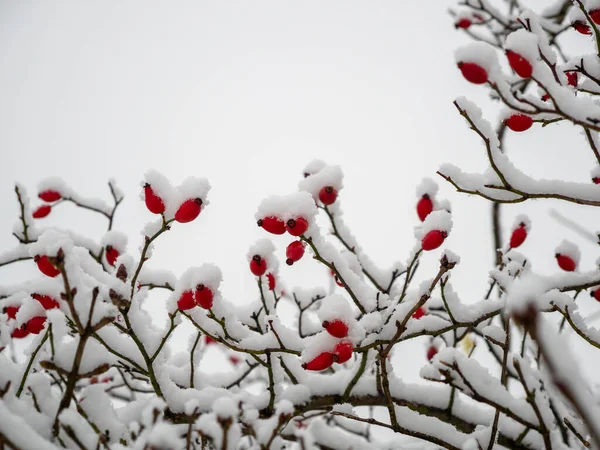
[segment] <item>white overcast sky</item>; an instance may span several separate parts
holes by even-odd
[[[140,181],[147,168],[162,170],[175,184],[190,175],[207,177],[212,185],[210,205],[196,222],[179,226],[158,242],[151,266],[172,269],[177,275],[189,266],[212,261],[224,270],[223,294],[238,304],[256,296],[255,284],[244,259],[249,244],[265,234],[255,226],[254,211],[266,195],[294,192],[304,164],[316,157],[343,167],[346,186],[340,195],[347,221],[362,245],[383,267],[395,260],[405,260],[413,242],[415,187],[423,176],[435,177],[435,170],[444,162],[459,163],[465,169],[483,171],[487,165],[482,145],[456,112],[451,100],[462,94],[479,102],[493,121],[497,111],[487,100],[484,89],[465,83],[454,64],[453,50],[469,40],[454,29],[446,10],[453,2],[331,0],[327,1],[56,1],[0,0],[0,205],[0,250],[11,248],[16,242],[10,233],[18,212],[13,183],[22,182],[34,198],[37,181],[46,176],[59,176],[83,195],[110,199],[106,181],[113,176],[127,195],[114,225],[129,235],[129,250],[136,253],[141,241],[139,230],[151,217],[139,199]],[[440,180],[442,197],[451,199],[455,226],[445,245],[463,257],[453,276],[457,290],[466,303],[482,297],[492,260],[488,202],[458,194]],[[509,137],[506,148],[517,166],[537,177],[587,181],[595,160],[577,129],[560,125]],[[503,221],[508,227],[517,213],[529,213],[534,228],[523,249],[540,273],[555,272],[554,248],[565,237],[583,246],[582,267],[591,268],[597,256],[596,248],[548,217],[551,205],[593,231],[600,227],[591,208],[542,202],[505,207]],[[80,232],[99,240],[106,224],[103,218],[64,205],[44,221],[50,225],[71,225]],[[326,271],[308,259],[280,272],[291,284],[326,284]],[[0,269],[0,283],[7,284],[38,275],[31,262]],[[420,275],[433,277],[437,253],[428,256]],[[582,45],[582,52],[591,51],[584,38],[570,34],[568,44]],[[580,302],[587,312],[598,308],[587,295]],[[419,364],[424,363],[422,343],[412,349]],[[281,257],[289,239],[276,237]]]

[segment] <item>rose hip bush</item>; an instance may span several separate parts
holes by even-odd
[[[18,262],[37,266],[40,276],[23,284],[0,286],[0,448],[23,449],[335,449],[400,448],[404,445],[456,449],[552,449],[600,447],[598,395],[584,380],[560,333],[569,328],[591,347],[600,348],[600,332],[579,313],[575,298],[584,291],[600,302],[600,269],[580,267],[580,250],[566,240],[555,249],[556,273],[549,277],[538,274],[521,250],[533,228],[526,215],[516,216],[505,242],[500,238],[499,205],[543,197],[599,207],[600,156],[597,134],[600,129],[600,108],[594,98],[600,91],[600,1],[560,1],[538,15],[513,1],[466,0],[453,12],[456,27],[477,41],[456,51],[457,65],[465,80],[483,86],[506,108],[497,131],[483,117],[481,109],[463,97],[454,101],[457,109],[482,142],[491,167],[483,174],[470,174],[446,163],[437,173],[459,191],[478,195],[492,201],[497,265],[490,270],[490,288],[480,301],[464,303],[452,286],[451,273],[460,269],[458,256],[444,246],[453,226],[448,202],[437,198],[438,185],[427,177],[417,188],[415,203],[415,242],[405,261],[383,270],[368,258],[342,218],[343,180],[341,169],[316,160],[306,165],[297,192],[265,199],[247,224],[261,227],[265,237],[249,246],[246,269],[256,278],[255,299],[238,308],[221,295],[221,270],[207,261],[177,277],[167,270],[150,270],[146,265],[162,234],[177,232],[210,212],[209,182],[191,177],[176,187],[155,170],[147,173],[140,187],[151,221],[142,231],[144,238],[139,254],[129,251],[125,235],[111,228],[124,194],[110,181],[111,204],[81,196],[58,178],[42,180],[34,204],[20,184],[15,188],[20,214],[13,233],[18,242],[15,248],[0,254],[0,266]],[[581,128],[598,163],[589,181],[578,183],[532,179],[511,163],[503,147],[504,134],[567,121]],[[42,227],[48,214],[68,214],[63,205],[70,203],[108,218],[108,229],[99,244],[72,231]],[[425,336],[429,343],[423,350],[429,362],[419,371],[426,384],[408,383],[396,374],[389,355],[406,341]],[[331,290],[313,286],[285,290],[278,270],[281,257],[289,266],[309,257],[331,274]],[[168,290],[166,327],[157,328],[142,305],[152,290]],[[557,41],[562,33],[578,33],[588,36],[594,53],[567,59]],[[226,354],[231,366],[217,374],[200,371],[199,363],[209,345]],[[184,321],[195,328],[182,354],[172,352],[169,340]],[[421,261],[428,257],[439,260],[438,271],[414,281]],[[292,325],[280,315],[280,304],[293,305],[297,311]],[[495,367],[484,367],[478,354],[492,355]],[[269,236],[282,235],[286,248],[276,248]],[[326,229],[316,223],[318,214],[330,221]],[[405,437],[389,441],[390,432]]]

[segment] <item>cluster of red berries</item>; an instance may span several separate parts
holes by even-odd
[[[196,219],[201,212],[203,203],[202,199],[197,197],[198,198],[191,198],[184,201],[178,208],[174,216],[175,220],[180,223],[187,223]],[[151,213],[156,214],[163,214],[165,211],[165,205],[163,200],[155,193],[150,184],[146,183],[144,186],[144,194],[146,206]]]
[[[182,293],[177,303],[178,308],[181,310],[188,310],[198,306],[204,309],[209,309],[213,307],[214,293],[210,288],[203,284],[198,284],[194,290],[187,290]]]
[[[23,338],[30,334],[39,334],[44,328],[46,321],[46,317],[40,315],[32,318],[18,328],[15,328],[11,334],[11,337],[16,338]],[[34,293],[30,296],[38,301],[46,311],[47,310],[60,307],[58,301],[51,296]],[[3,309],[3,313],[7,315],[9,319],[16,319],[16,316],[21,306],[8,306]]]
[[[309,225],[308,221],[305,217],[299,216],[294,218],[290,218],[286,223],[281,217],[275,216],[269,216],[257,221],[257,225],[270,233],[277,235],[282,235],[287,231],[291,236],[298,237],[302,235],[308,230]]]
[[[339,319],[331,321],[324,321],[322,324],[323,328],[332,336],[341,339],[331,351],[322,352],[310,361],[301,365],[305,370],[318,371],[326,370],[334,363],[342,364],[348,361],[352,356],[354,349],[352,342],[347,339],[349,329],[347,324]]]
[[[41,200],[47,203],[52,203],[56,202],[62,198],[62,196],[57,190],[48,189],[39,193],[38,196]],[[32,214],[33,218],[38,219],[44,218],[49,215],[52,209],[52,205],[48,204],[43,204],[36,209]]]
[[[586,21],[580,20],[576,20],[571,24],[574,29],[578,32],[585,35],[591,35],[592,33],[591,27],[587,23]],[[589,15],[592,20],[595,24],[600,25],[600,9],[596,9],[589,11]]]
[[[426,251],[433,250],[441,246],[447,236],[447,232],[442,230],[431,230],[423,237],[421,243],[422,249]],[[416,207],[417,214],[422,223],[426,218],[434,209],[434,204],[430,195],[426,193],[419,198]]]

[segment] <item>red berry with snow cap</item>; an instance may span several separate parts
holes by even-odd
[[[590,294],[596,301],[600,302],[600,288],[596,288],[590,292]]]
[[[44,218],[48,216],[52,209],[50,205],[41,205],[32,213],[32,217],[36,219],[39,219]]]
[[[42,191],[38,195],[38,197],[42,200],[49,203],[57,201],[61,199],[61,194],[57,191],[50,189]]]
[[[525,58],[519,54],[511,50],[507,50],[506,55],[510,66],[520,77],[525,78],[530,78],[533,71],[533,67],[531,63]]]
[[[574,259],[573,259],[569,256],[558,253],[555,256],[559,267],[565,271],[570,272],[575,271],[577,264]]]
[[[120,255],[119,251],[115,248],[112,246],[108,245],[105,250],[106,259],[109,265],[114,267],[117,259]]]
[[[187,223],[192,221],[197,218],[201,211],[202,206],[203,202],[199,197],[194,199],[189,199],[180,205],[174,216],[175,220],[180,223]]]
[[[190,290],[186,290],[188,291],[184,291],[177,302],[178,309],[179,309],[183,311],[191,309],[195,307],[196,306],[196,302],[194,297],[194,293]]]
[[[195,297],[196,302],[202,309],[210,309],[213,305],[214,294],[213,294],[212,290],[207,287],[203,284],[199,284],[196,286]]]
[[[164,213],[165,209],[165,205],[162,199],[158,196],[156,194],[153,190],[150,184],[146,183],[144,187],[144,191],[145,203],[147,207],[150,212],[156,214],[160,214]]]
[[[514,229],[511,235],[510,242],[510,248],[516,248],[520,246],[525,240],[527,236],[527,231],[525,223],[521,222],[518,227]]]
[[[424,194],[419,200],[416,207],[418,217],[423,222],[427,216],[433,211],[433,202],[428,194]]]
[[[37,264],[38,268],[41,272],[49,277],[55,277],[60,274],[60,270],[49,260],[48,256],[44,255],[36,255],[34,258],[34,262]]]
[[[31,297],[38,301],[46,310],[57,308],[59,308],[59,302],[55,299],[50,296],[34,293],[30,295],[32,296]]]
[[[296,262],[302,258],[305,252],[305,244],[301,241],[294,241],[288,245],[286,249],[286,265],[292,265]]]
[[[422,240],[421,245],[423,250],[428,251],[436,249],[441,246],[447,236],[447,232],[440,230],[432,230],[425,235]]]
[[[507,127],[513,131],[518,132],[522,132],[527,130],[531,127],[533,123],[533,119],[529,116],[519,113],[512,114],[504,121]]]
[[[470,19],[466,18],[460,18],[455,24],[455,28],[458,29],[467,29],[472,25],[472,21]]]
[[[264,275],[267,269],[267,265],[266,260],[259,255],[254,255],[250,262],[250,269],[252,273],[256,276],[260,276]]]
[[[330,205],[334,203],[336,201],[338,193],[336,189],[334,187],[330,186],[325,186],[320,190],[319,195],[319,200],[325,205]]]
[[[343,321],[338,319],[331,321],[323,321],[322,325],[329,334],[337,338],[345,338],[348,334],[348,325]]]
[[[44,328],[46,321],[46,317],[42,316],[36,316],[29,320],[25,325],[26,330],[30,333],[33,334],[39,334]]]
[[[413,313],[412,318],[417,320],[424,316],[425,314],[425,309],[421,306]]]
[[[8,306],[3,309],[3,313],[7,314],[8,318],[11,319],[15,319],[20,306]]]
[[[567,78],[568,84],[573,87],[577,87],[578,81],[578,76],[577,72],[570,71],[565,73]]]
[[[303,235],[307,231],[309,226],[308,222],[305,218],[300,216],[295,218],[289,219],[286,224],[287,231],[293,236],[297,237]]]
[[[592,180],[593,183],[596,184],[600,184],[600,177],[593,177]]]
[[[476,84],[485,84],[488,80],[488,75],[486,70],[482,67],[477,64],[468,62],[459,62],[458,67],[461,71],[465,79],[470,82]]]
[[[589,15],[593,22],[600,25],[600,9],[596,9],[589,11]]]
[[[581,34],[586,35],[591,35],[592,33],[590,26],[584,21],[578,20],[579,21],[575,21],[571,24],[574,29]]]
[[[427,358],[430,362],[438,352],[438,349],[434,346],[430,346],[427,351]]]
[[[29,335],[29,332],[26,327],[26,324],[23,324],[20,328],[15,328],[11,334],[11,337],[16,338],[23,338]]]
[[[264,218],[257,221],[258,226],[263,228],[267,232],[278,235],[284,234],[286,230],[285,222],[281,218],[274,216],[269,216]]]
[[[208,345],[217,344],[218,342],[210,336],[209,335],[205,335],[204,339],[205,343],[205,345]]]
[[[333,362],[340,364],[344,363],[350,359],[354,350],[353,344],[349,340],[345,340],[338,343],[335,347],[333,351]]]
[[[333,354],[330,352],[323,352],[312,360],[307,363],[302,364],[302,366],[305,370],[318,371],[326,370],[328,368],[333,364]]]

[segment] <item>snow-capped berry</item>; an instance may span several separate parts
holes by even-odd
[[[600,302],[600,288],[596,288],[590,292],[590,296],[594,298],[595,300]]]
[[[40,205],[32,214],[33,218],[38,219],[44,218],[44,217],[48,216],[52,209],[50,205]]]
[[[23,324],[20,328],[15,328],[11,334],[11,337],[16,338],[23,338],[29,335],[29,331],[26,328],[26,324]]]
[[[522,222],[518,227],[514,229],[511,235],[510,242],[510,248],[516,248],[520,246],[525,240],[527,236],[526,224]]]
[[[210,309],[213,305],[214,294],[213,294],[212,290],[207,287],[203,284],[197,284],[195,294],[196,303],[201,307],[205,309]]]
[[[106,245],[105,253],[106,259],[109,265],[114,267],[117,259],[120,255],[119,251],[115,248],[112,246],[108,245],[107,247]]]
[[[596,9],[589,11],[589,15],[593,22],[600,25],[600,9]]]
[[[565,73],[569,85],[573,87],[577,87],[578,81],[578,76],[577,72],[570,71]]]
[[[425,315],[425,309],[421,306],[413,313],[412,318],[415,319],[419,319]]]
[[[432,230],[426,234],[423,238],[421,242],[421,246],[423,250],[428,251],[436,249],[441,246],[447,236],[447,232],[440,230]]]
[[[260,276],[264,275],[267,269],[267,265],[266,260],[265,260],[259,255],[254,255],[251,261],[250,262],[250,269],[252,273],[256,276]]]
[[[196,302],[194,297],[194,293],[190,290],[186,290],[188,291],[184,291],[177,302],[178,309],[183,310],[188,310],[193,308],[196,306]]]
[[[302,367],[306,370],[317,371],[321,371],[326,369],[330,367],[333,363],[333,354],[330,352],[323,352],[307,363],[302,364]]]
[[[39,334],[44,328],[44,326],[46,322],[46,317],[44,316],[36,316],[31,319],[26,323],[25,327],[28,332],[32,334]]]
[[[163,201],[160,197],[156,195],[152,188],[150,184],[146,183],[144,187],[144,191],[145,203],[149,211],[155,214],[162,214],[165,210],[165,205]]]
[[[424,221],[427,216],[433,211],[433,202],[428,194],[424,194],[419,200],[416,207],[417,213],[420,220]]]
[[[477,64],[473,63],[465,62],[459,62],[458,67],[461,71],[465,79],[470,82],[476,84],[482,84],[486,83],[488,79],[488,75],[486,70],[482,67]]]
[[[214,339],[208,335],[205,335],[204,339],[205,345],[209,345],[216,344],[219,343]]]
[[[201,211],[202,206],[203,202],[200,198],[195,198],[193,199],[189,199],[180,205],[174,216],[175,220],[180,223],[187,223],[192,221],[197,218]]]
[[[433,358],[438,352],[437,348],[434,346],[430,346],[427,351],[427,353],[426,355],[428,360],[431,361]]]
[[[455,24],[455,28],[458,29],[467,29],[472,25],[472,21],[470,19],[466,18],[460,18]]]
[[[547,102],[550,98],[550,96],[546,93],[541,96],[541,100],[545,102]]]
[[[38,301],[46,310],[50,309],[59,308],[59,302],[55,299],[50,296],[34,293],[30,295],[32,296],[31,297]]]
[[[55,277],[60,274],[60,270],[54,265],[49,260],[48,256],[44,255],[36,255],[34,258],[34,262],[36,263],[38,268],[41,272],[49,277]]]
[[[46,202],[54,202],[61,199],[61,194],[57,191],[50,189],[42,191],[38,195],[38,197],[42,200]]]
[[[344,363],[350,359],[354,350],[353,344],[349,340],[345,340],[340,342],[334,347],[333,354],[332,358],[334,362],[340,364]]]
[[[527,130],[531,127],[533,123],[533,119],[529,116],[524,114],[517,113],[512,114],[504,121],[508,128],[516,132],[522,132]]]
[[[571,24],[574,29],[581,34],[587,35],[591,35],[592,33],[590,26],[584,21],[578,20],[579,21],[575,21]]]
[[[593,183],[596,184],[600,184],[600,177],[593,177],[592,180]]]
[[[291,265],[296,262],[302,258],[305,252],[305,244],[301,241],[293,241],[287,246],[286,251],[286,264]]]
[[[506,55],[510,66],[520,77],[525,78],[530,78],[533,71],[533,67],[531,63],[525,58],[519,54],[511,50],[507,50]]]
[[[576,269],[577,265],[574,259],[573,259],[569,256],[558,253],[555,256],[559,267],[565,271],[570,272],[574,271]]]
[[[289,233],[293,236],[300,236],[304,234],[307,230],[309,225],[307,220],[303,217],[297,217],[288,220],[286,224],[286,228]]]
[[[258,226],[263,228],[267,232],[278,235],[284,234],[286,230],[285,222],[281,218],[274,216],[269,216],[264,218],[257,221]]]
[[[15,319],[20,306],[8,306],[3,309],[3,313],[7,314],[8,318],[11,319]]]
[[[348,325],[341,320],[335,320],[331,321],[323,321],[322,325],[325,330],[331,335],[337,338],[345,338],[348,334]]]
[[[332,186],[324,186],[319,192],[319,200],[325,205],[330,205],[334,203],[336,201],[338,193],[336,189]]]
[[[268,289],[270,290],[274,290],[276,285],[276,281],[275,276],[271,273],[267,273],[266,278],[267,276],[268,285]]]

